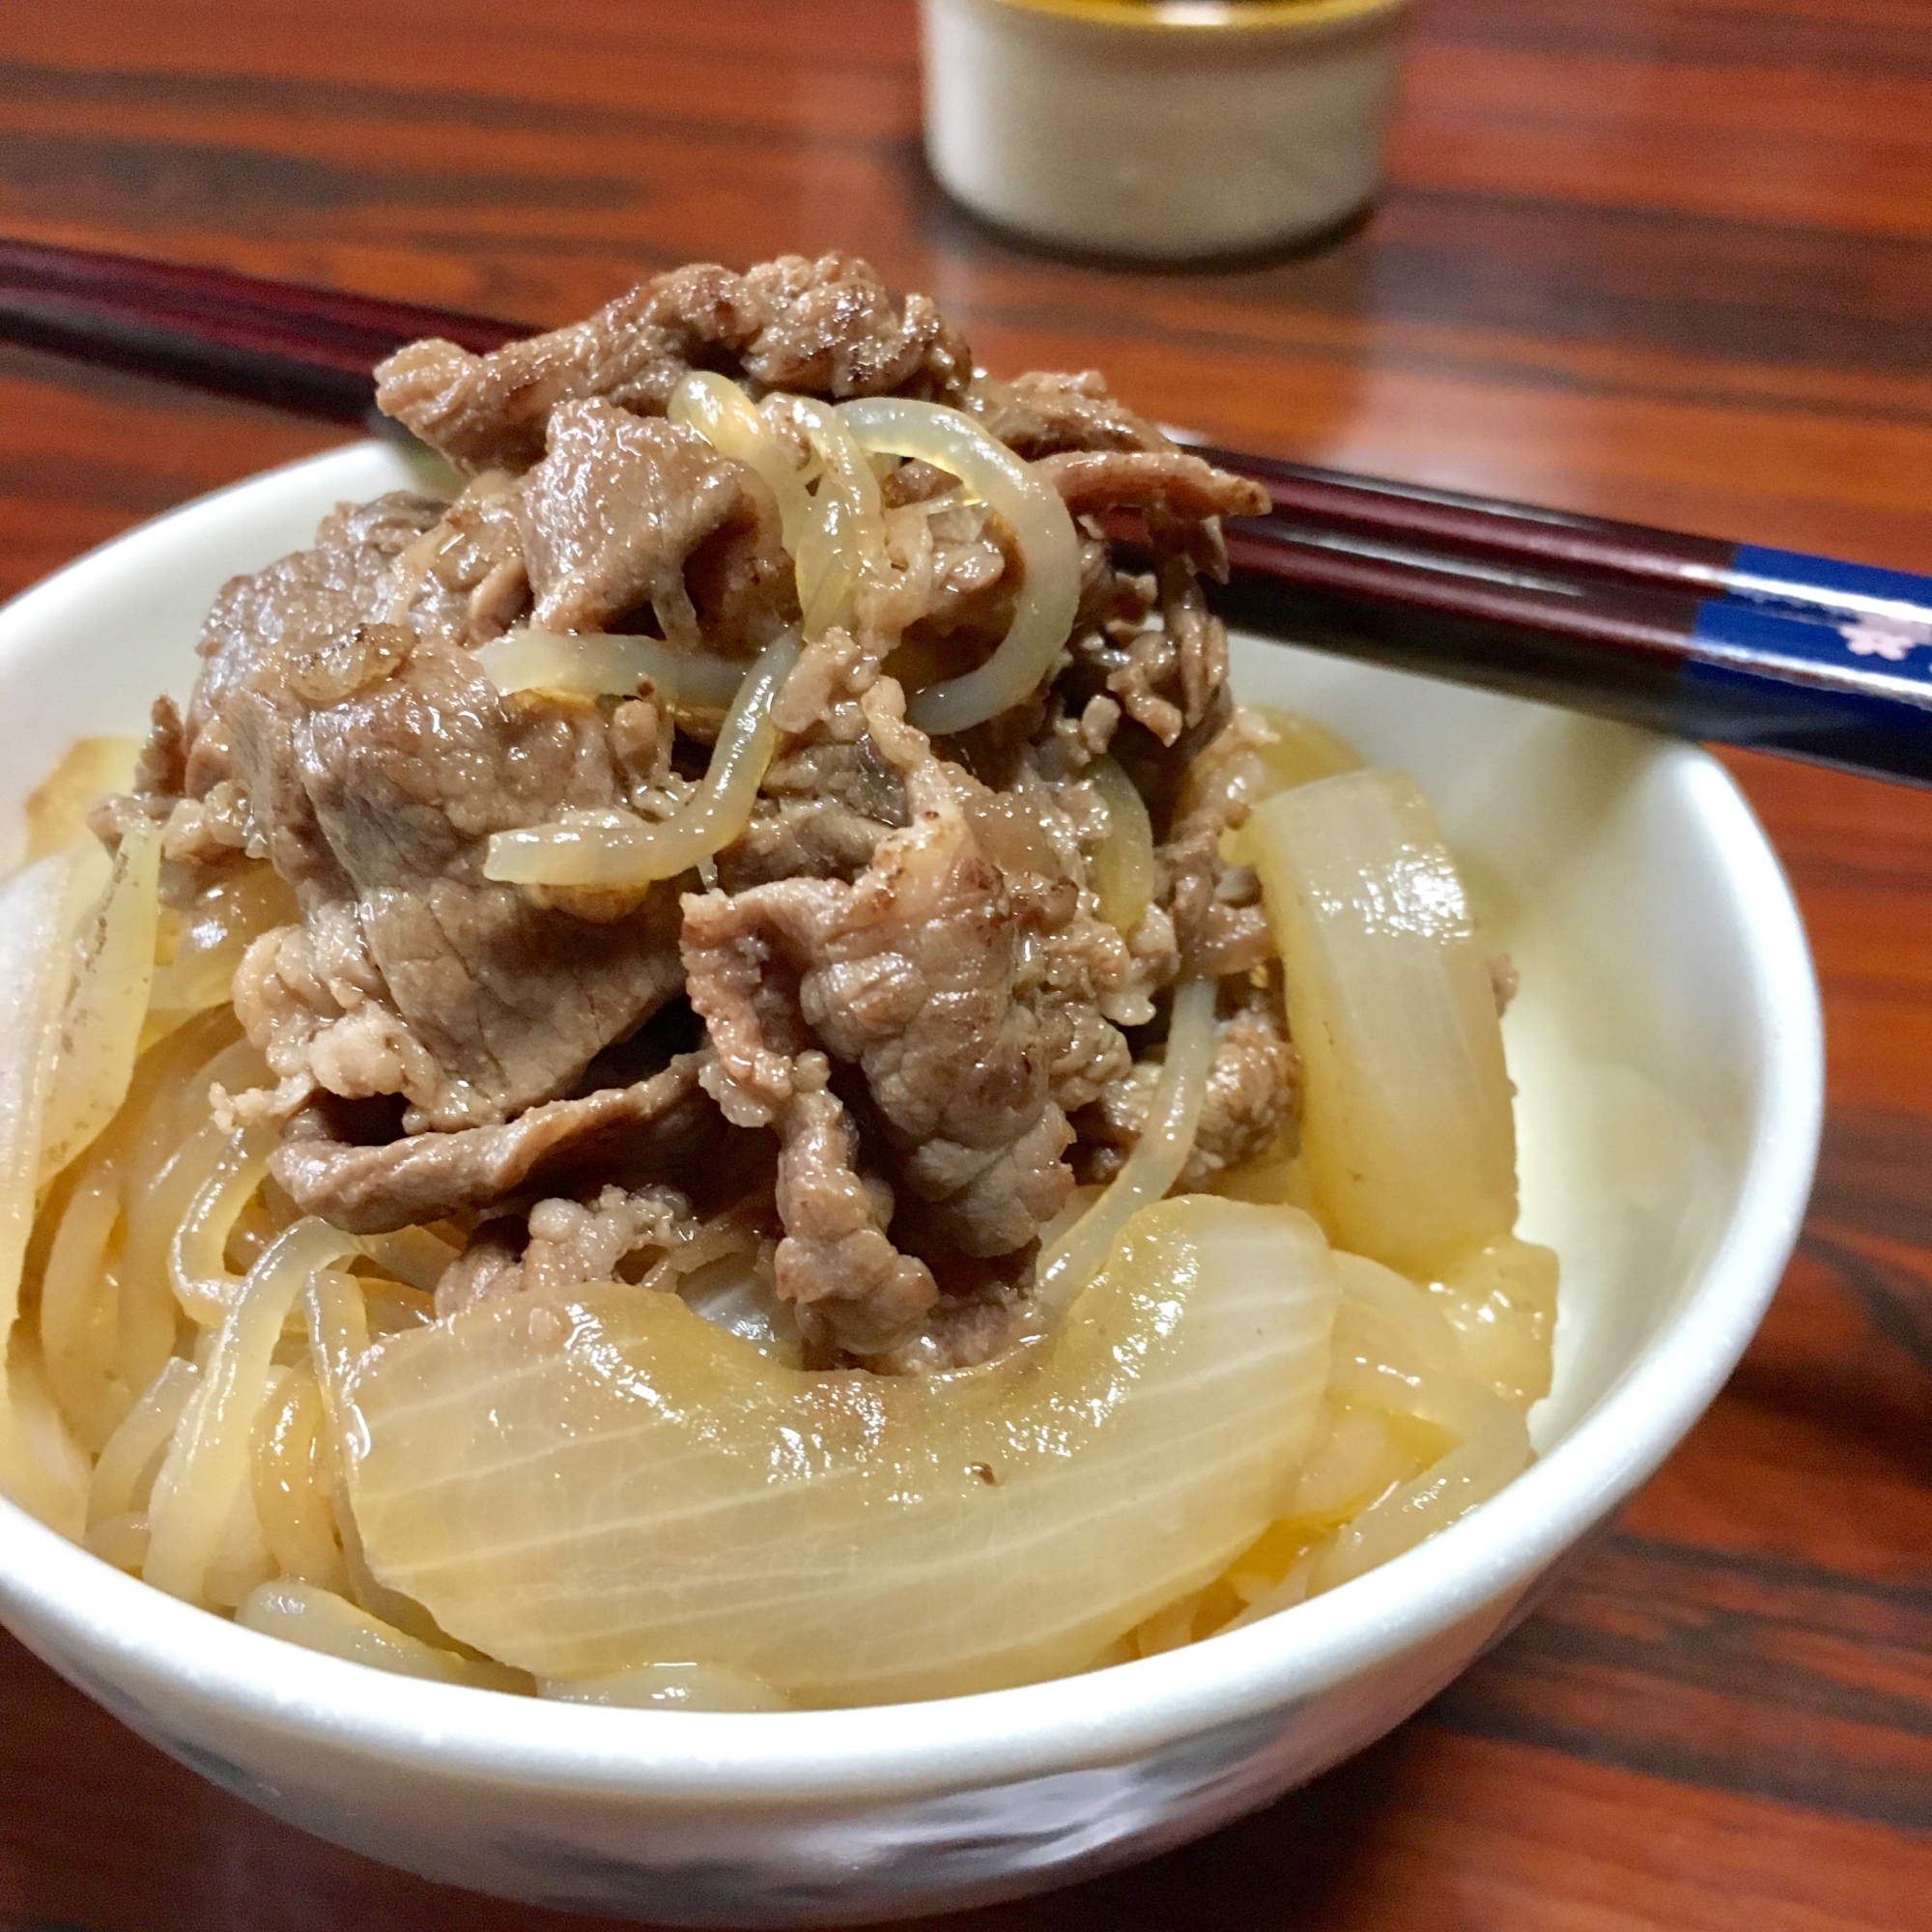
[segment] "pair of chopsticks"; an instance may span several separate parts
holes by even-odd
[[[1275,504],[1267,517],[1231,520],[1227,536],[1234,576],[1220,600],[1227,614],[1300,643],[1698,738],[1752,747],[1932,784],[1932,577],[1585,517],[1282,462],[1188,440],[1203,457],[1266,485]],[[353,423],[372,418],[372,367],[407,340],[438,334],[481,354],[529,329],[483,317],[210,270],[31,244],[0,242],[0,337]],[[1113,533],[1137,534],[1128,518]]]

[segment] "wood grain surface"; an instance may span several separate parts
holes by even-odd
[[[1609,514],[1932,570],[1932,9],[1925,0],[1425,0],[1394,136],[1389,191],[1367,224],[1324,252],[1237,272],[1134,276],[1065,266],[1003,243],[945,203],[919,162],[915,17],[909,0],[17,0],[0,11],[0,234],[168,255],[550,322],[574,317],[643,272],[683,261],[849,246],[942,300],[992,366],[1100,364],[1141,407],[1237,445]],[[1932,796],[1743,755],[1730,760],[1784,854],[1809,923],[1829,1011],[1831,1118],[1805,1239],[1757,1344],[1694,1435],[1513,1637],[1390,1740],[1268,1812],[1143,1869],[973,1918],[976,1928],[1509,1928],[1509,1932],[1910,1932],[1932,1913]],[[297,1932],[566,1927],[573,1923],[419,1885],[275,1825],[164,1761],[0,1637],[0,1927]],[[304,421],[0,350],[0,589],[9,593],[154,511],[337,439]]]

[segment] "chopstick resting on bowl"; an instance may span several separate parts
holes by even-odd
[[[1754,748],[1932,784],[1932,577],[1338,472],[1215,447],[1182,435],[1199,455],[1265,485],[1275,500],[1271,514],[1228,524],[1232,580],[1216,600],[1226,615],[1310,646],[1692,737]],[[0,242],[0,337],[355,424],[373,420],[373,366],[408,340],[437,334],[482,354],[533,328],[490,318],[212,270],[21,242]],[[1131,518],[1110,535],[1133,537]]]

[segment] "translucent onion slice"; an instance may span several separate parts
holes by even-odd
[[[644,682],[675,708],[710,711],[726,709],[747,673],[747,665],[706,653],[683,650],[661,639],[644,637],[557,634],[524,625],[479,647],[474,654],[491,682],[502,693],[541,690],[582,696],[635,696]]]
[[[794,554],[813,513],[804,472],[794,465],[760,412],[735,384],[717,372],[696,371],[685,377],[671,396],[667,412],[670,421],[696,430],[723,454],[747,465],[770,487],[780,506],[783,547]]]
[[[1248,825],[1243,851],[1259,872],[1285,971],[1287,1006],[1304,1069],[1303,1167],[1321,1217],[1338,1246],[1370,1256],[1419,1281],[1442,1277],[1465,1255],[1511,1232],[1518,1212],[1512,1095],[1486,962],[1472,932],[1463,888],[1426,798],[1406,775],[1363,770],[1284,791],[1260,806]]]
[[[704,862],[744,833],[775,747],[776,733],[770,722],[771,707],[800,655],[800,636],[792,629],[768,645],[747,673],[723,723],[704,780],[684,809],[657,824],[627,816],[594,815],[493,835],[484,870],[490,879],[522,885],[629,887],[675,877]]]
[[[88,837],[87,816],[89,809],[101,798],[131,789],[140,751],[139,740],[115,736],[78,738],[26,801],[27,858],[34,861]]]
[[[43,1182],[60,1171],[92,1142],[118,1111],[131,1081],[154,980],[162,833],[158,824],[140,823],[123,836],[108,885],[89,931],[86,952],[62,1019],[59,1065],[43,1124],[40,1168]]]
[[[334,1593],[312,1582],[284,1577],[258,1585],[236,1609],[238,1624],[322,1653],[396,1674],[459,1685],[527,1693],[532,1687],[525,1674],[432,1645],[385,1623]]]
[[[1072,519],[1058,492],[1034,475],[1031,467],[961,412],[939,405],[895,398],[867,398],[841,404],[838,412],[864,449],[923,460],[953,475],[1005,521],[1020,546],[1025,579],[1011,628],[991,657],[970,673],[924,688],[908,704],[909,720],[928,733],[959,733],[1030,697],[1046,678],[1070,633],[1079,596],[1079,552]]]
[[[1098,896],[1100,917],[1123,933],[1131,933],[1152,900],[1156,884],[1152,828],[1146,803],[1123,768],[1110,756],[1096,758],[1086,774],[1106,810],[1109,828],[1090,863],[1090,879]]]
[[[55,1070],[61,1010],[71,973],[68,948],[70,904],[76,868],[77,846],[38,861],[0,884],[0,982],[8,991],[0,1006],[0,1491],[47,1523],[77,1540],[85,1527],[85,1484],[71,1481],[63,1458],[52,1462],[41,1454],[15,1382],[15,1353],[8,1349],[18,1312],[23,1259],[34,1216],[42,1123]]]
[[[748,1673],[801,1705],[824,1706],[958,1693],[1037,1680],[1082,1666],[1159,1606],[1213,1578],[1281,1508],[1320,1407],[1338,1278],[1316,1225],[1298,1212],[1191,1196],[1147,1209],[1062,1327],[979,1369],[934,1378],[807,1373],[774,1364],[670,1295],[618,1285],[584,1289],[556,1303],[504,1296],[376,1347],[352,1385],[360,1424],[351,1490],[363,1548],[379,1578],[418,1602],[456,1638],[546,1679],[581,1682],[671,1661]]]
[[[821,472],[811,502],[811,514],[801,530],[795,548],[796,571],[805,636],[816,639],[833,625],[852,622],[860,590],[868,574],[876,578],[884,570],[885,543],[882,502],[877,475],[842,415],[818,402],[793,397],[789,404],[820,465]]]
[[[1451,1446],[1434,1462],[1345,1523],[1313,1565],[1307,1586],[1312,1595],[1363,1574],[1448,1526],[1497,1492],[1527,1465],[1531,1449],[1522,1414],[1486,1386],[1452,1368],[1403,1366],[1383,1328],[1363,1333],[1353,1278],[1336,1326],[1330,1391],[1430,1425],[1450,1437]],[[1407,1283],[1397,1284],[1410,1294],[1420,1294]]]
[[[212,1569],[238,1505],[250,1501],[253,1432],[269,1392],[269,1368],[283,1327],[310,1275],[357,1251],[355,1239],[311,1217],[298,1222],[279,1236],[250,1271],[221,1323],[194,1396],[185,1411],[155,1487],[150,1512],[150,1544],[144,1577],[151,1583],[188,1602],[207,1602]]]
[[[1558,1259],[1551,1249],[1506,1235],[1461,1260],[1445,1278],[1426,1284],[1435,1303],[1457,1334],[1471,1370],[1505,1400],[1524,1410],[1549,1392],[1552,1368],[1552,1335],[1557,1313]]]
[[[1064,1307],[1100,1267],[1132,1217],[1149,1205],[1162,1200],[1179,1178],[1192,1151],[1214,1057],[1214,985],[1198,979],[1184,983],[1175,995],[1165,1057],[1145,1129],[1123,1165],[1100,1197],[1040,1260],[1036,1296],[1044,1314]]]

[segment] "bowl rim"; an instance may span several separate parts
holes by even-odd
[[[1815,1165],[1824,1103],[1822,1009],[1803,924],[1776,854],[1729,774],[1695,747],[1659,741],[1647,770],[1673,778],[1727,867],[1750,974],[1739,991],[1750,1009],[1762,1067],[1732,1216],[1672,1318],[1568,1435],[1492,1503],[1373,1572],[1283,1614],[1153,1657],[1040,1684],[915,1703],[770,1714],[651,1712],[562,1704],[389,1675],[292,1646],[180,1602],[108,1565],[0,1497],[0,1613],[95,1681],[103,1673],[145,1688],[163,1709],[216,1709],[258,1729],[383,1759],[390,1768],[478,1782],[643,1797],[679,1808],[920,1796],[1127,1761],[1202,1733],[1291,1708],[1454,1626],[1538,1573],[1650,1476],[1703,1411],[1748,1343],[1796,1242]],[[402,484],[400,449],[373,440],[335,448],[252,476],[167,512],[89,552],[0,610],[0,664],[13,632],[50,617],[108,560],[134,562],[208,533],[244,497],[329,501]],[[388,482],[374,472],[379,450],[391,466]]]

